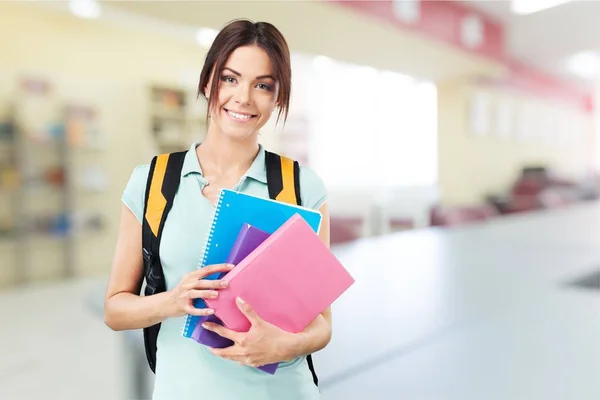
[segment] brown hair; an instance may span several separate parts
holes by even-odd
[[[279,91],[277,97],[279,108],[277,123],[283,114],[285,123],[288,114],[291,88],[291,66],[289,49],[286,40],[278,29],[270,23],[264,22],[258,22],[254,23],[248,20],[241,19],[232,21],[221,30],[214,40],[206,56],[205,61],[200,77],[198,88],[198,96],[206,97],[204,89],[208,84],[210,77],[214,76],[210,89],[211,96],[208,100],[207,117],[218,98],[219,86],[219,75],[223,69],[225,63],[233,51],[239,47],[252,45],[256,45],[265,51],[273,64],[275,77],[279,84]]]

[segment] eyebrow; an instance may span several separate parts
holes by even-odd
[[[255,79],[259,80],[260,79],[271,79],[275,81],[275,78],[271,75],[259,75],[261,76],[257,76]],[[228,70],[239,77],[241,77],[241,74],[238,72],[228,67],[224,67],[223,69],[225,70],[226,69]]]

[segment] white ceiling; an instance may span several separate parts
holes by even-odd
[[[433,42],[410,32],[400,30],[369,17],[360,16],[348,9],[323,1],[112,1],[102,0],[103,7],[188,27],[210,26],[217,29],[230,20],[242,16],[253,19],[273,21],[284,32],[293,50],[313,54],[323,54],[346,61],[360,63],[435,80],[464,76],[482,75],[497,75],[504,69],[497,63],[464,53],[445,44]],[[486,14],[504,25],[506,42],[509,54],[519,61],[589,86],[591,82],[578,79],[564,67],[565,61],[575,53],[588,50],[600,50],[600,1],[579,1],[566,4],[525,16],[514,15],[510,9],[510,2],[505,0],[461,0],[461,2]]]
[[[509,53],[517,59],[528,64],[533,65],[552,73],[557,73],[567,78],[579,80],[565,68],[565,63],[570,56],[583,51],[600,51],[600,1],[574,1],[528,15],[516,15],[510,11],[510,1],[500,0],[474,1],[461,1],[467,5],[484,13],[494,19],[504,24],[506,42]]]
[[[231,19],[242,15],[251,18],[275,21],[285,32],[292,46],[299,51],[324,54],[349,61],[359,62],[434,79],[438,79],[459,74],[490,73],[491,63],[457,54],[443,45],[436,46],[430,41],[425,41],[364,16],[359,17],[344,8],[321,1],[251,1],[191,2],[135,1],[104,3],[127,11],[191,25],[212,25],[217,28]],[[510,0],[470,0],[461,2],[485,13],[505,26],[505,36],[508,53],[519,61],[563,77],[587,87],[592,82],[580,78],[565,68],[565,62],[571,55],[588,50],[600,50],[600,1],[575,1],[524,16],[516,15],[510,10]],[[420,51],[417,57],[414,52],[415,47]],[[443,64],[439,64],[440,59],[445,59]]]
[[[229,21],[240,17],[272,22],[282,30],[293,51],[316,55],[324,55],[340,60],[399,72],[426,79],[437,80],[474,76],[497,76],[505,70],[504,66],[494,61],[466,53],[444,43],[435,43],[415,33],[400,30],[390,24],[382,24],[380,20],[366,17],[348,8],[324,1],[250,1],[101,1],[104,7],[123,12],[192,27],[206,26],[219,29]]]

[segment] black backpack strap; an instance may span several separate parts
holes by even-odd
[[[269,197],[279,201],[302,206],[300,188],[300,170],[298,161],[267,151],[265,151],[265,159]],[[314,366],[311,354],[308,354],[306,358],[308,366],[313,378],[314,384],[318,387],[318,378]]]
[[[265,151],[265,158],[269,196],[272,199],[292,204],[301,205],[300,180],[300,169],[298,161],[267,151]]]
[[[142,251],[144,262],[144,276],[146,284],[143,295],[147,296],[166,291],[166,284],[159,253],[161,236],[168,213],[172,207],[175,195],[179,186],[183,164],[187,151],[167,154],[162,154],[153,158],[151,163],[146,186],[144,209],[142,224]],[[143,329],[147,360],[152,371],[155,372],[156,362],[157,339],[160,328],[160,323]]]

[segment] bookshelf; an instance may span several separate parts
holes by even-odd
[[[0,205],[0,237],[9,237],[14,235],[15,231],[15,219],[11,212],[14,208],[17,188],[18,184],[17,169],[17,159],[15,151],[15,130],[14,123],[12,119],[12,111],[5,99],[0,106]]]
[[[179,87],[163,85],[151,85],[150,90],[150,116],[151,134],[156,144],[157,152],[162,153],[179,151],[188,149],[193,140],[202,140],[206,133],[206,102],[202,97],[196,98],[195,91]]]
[[[14,211],[18,209],[18,160],[16,152],[16,136],[12,108],[7,98],[0,100],[0,252],[3,256],[0,266],[0,287],[2,282],[11,283],[18,279],[17,275],[18,271],[11,266],[16,265],[21,254],[17,245],[17,220]]]
[[[101,232],[105,227],[97,197],[106,187],[107,178],[101,160],[91,155],[105,152],[104,134],[97,127],[98,114],[91,105],[73,104],[61,98],[48,80],[25,78],[18,81],[14,92],[0,100],[0,237],[1,251],[9,257],[0,268],[0,287],[45,280],[65,279],[76,275],[77,247],[81,238],[93,232]]]

